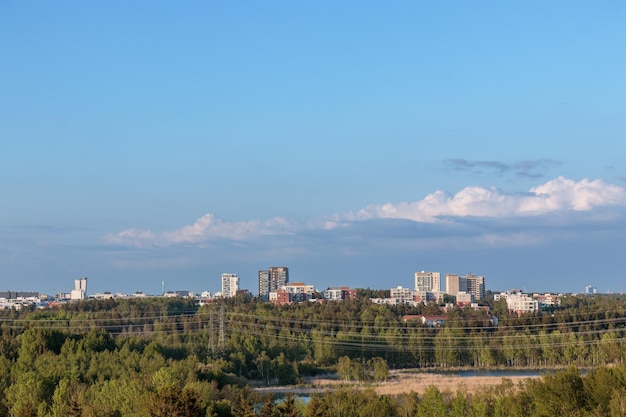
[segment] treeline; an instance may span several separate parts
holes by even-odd
[[[623,347],[626,318],[626,299],[619,296],[590,298],[576,297],[565,298],[560,308],[544,314],[519,316],[509,314],[501,301],[490,308],[500,319],[498,325],[491,324],[493,317],[484,311],[454,309],[445,314],[446,323],[440,327],[429,328],[414,320],[402,320],[404,315],[443,315],[439,307],[433,304],[417,307],[376,305],[363,298],[341,303],[334,303],[278,306],[255,302],[232,302],[226,306],[227,316],[224,326],[226,341],[223,347],[230,361],[237,363],[238,375],[258,380],[264,372],[263,364],[283,353],[288,362],[298,365],[298,372],[310,373],[325,367],[336,367],[340,359],[345,357],[365,363],[376,358],[383,358],[390,368],[511,367],[525,367],[538,368],[571,366],[585,367],[624,361]],[[218,311],[216,305],[212,311],[216,318]]]
[[[401,320],[407,314],[441,314],[438,306],[432,304],[418,307],[372,305],[366,297],[340,303],[275,306],[255,300],[237,299],[225,300],[200,308],[192,300],[164,299],[87,301],[68,304],[56,309],[0,313],[0,416],[189,416],[291,415],[292,398],[278,409],[258,396],[247,384],[252,380],[266,384],[297,384],[304,376],[337,371],[343,380],[378,381],[388,378],[388,368],[473,366],[485,368],[497,366],[597,366],[610,363],[622,364],[624,356],[623,335],[626,318],[626,300],[622,297],[564,298],[561,308],[544,315],[516,317],[503,311],[501,303],[491,307],[500,317],[499,326],[492,326],[486,313],[459,309],[447,313],[445,327],[429,329],[417,322]],[[338,410],[333,415],[347,415],[339,408],[362,403],[358,410],[370,410],[370,415],[426,415],[423,410],[416,414],[402,414],[403,407],[415,413],[434,392],[421,399],[414,396],[393,399],[364,392],[339,391],[316,398],[296,412],[324,416],[324,409]],[[449,413],[462,400],[438,393]],[[606,381],[625,375],[620,365],[602,374]],[[469,408],[488,400],[463,396]],[[604,410],[610,410],[613,390],[602,398]],[[597,392],[592,400],[584,399],[585,408],[600,402]],[[532,383],[520,391],[508,390],[511,397],[532,389]],[[619,389],[622,379],[611,386]],[[496,400],[490,405],[496,414]],[[591,374],[579,380],[595,377]]]
[[[462,390],[455,392],[441,392],[435,387],[428,387],[422,397],[413,392],[396,396],[378,396],[373,391],[363,390],[340,390],[312,398],[308,405],[302,407],[291,415],[303,417],[315,416],[322,417],[344,416],[359,417],[379,416],[384,417],[546,417],[557,416],[580,417],[623,417],[626,413],[626,366],[621,365],[613,367],[600,367],[584,376],[574,367],[536,379],[528,379],[516,386],[509,380],[504,379],[501,385],[471,394]],[[270,416],[273,414],[256,414]]]

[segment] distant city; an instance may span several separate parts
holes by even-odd
[[[20,309],[27,306],[35,306],[39,308],[55,307],[64,303],[93,299],[97,300],[154,297],[174,297],[195,298],[200,306],[219,299],[238,297],[250,298],[254,295],[247,289],[240,288],[238,274],[224,272],[221,276],[221,291],[214,293],[203,291],[198,294],[186,290],[166,291],[163,281],[161,294],[151,295],[139,291],[129,294],[107,292],[87,294],[87,276],[74,280],[74,289],[67,293],[60,292],[52,296],[36,292],[0,291],[0,309]],[[452,304],[461,307],[479,308],[478,302],[486,297],[486,277],[470,273],[464,276],[449,273],[445,275],[445,290],[441,286],[441,276],[440,272],[420,271],[414,273],[414,285],[412,289],[398,286],[389,289],[389,298],[370,298],[373,303],[393,305],[416,305],[422,303]],[[344,286],[333,286],[320,291],[312,284],[290,281],[289,268],[285,266],[271,266],[266,269],[258,271],[258,295],[261,301],[279,305],[294,303],[311,302],[341,301],[355,298],[357,289]],[[520,290],[513,289],[508,291],[493,294],[494,302],[505,300],[509,311],[518,313],[535,312],[548,306],[555,306],[560,304],[561,293],[527,294]],[[597,287],[587,286],[584,294],[597,294]]]

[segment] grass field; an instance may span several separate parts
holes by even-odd
[[[365,387],[372,388],[380,395],[394,395],[412,392],[423,394],[428,386],[434,386],[443,392],[447,391],[453,393],[461,390],[469,393],[473,393],[502,384],[504,378],[493,376],[479,376],[463,377],[456,375],[450,375],[430,373],[425,373],[405,371],[391,371],[388,382],[362,384],[354,383],[346,383],[340,380],[328,378],[317,378],[306,381],[317,390],[321,388],[327,388],[332,389],[333,387],[342,386]],[[505,378],[516,386],[521,382],[533,378],[540,378],[540,376],[513,376]]]

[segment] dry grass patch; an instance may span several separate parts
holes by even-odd
[[[329,378],[314,378],[306,381],[315,387],[327,387],[330,389],[339,385],[346,386],[374,388],[378,395],[398,395],[404,393],[415,392],[419,394],[424,394],[425,390],[430,386],[435,386],[442,392],[448,391],[453,393],[460,390],[469,393],[477,393],[489,388],[501,385],[504,379],[511,381],[516,387],[520,383],[528,379],[535,378],[540,378],[540,376],[531,377],[527,376],[513,376],[505,378],[493,376],[479,376],[463,377],[456,375],[451,375],[422,372],[401,371],[391,371],[388,382],[363,384],[353,382],[347,383],[341,380]]]

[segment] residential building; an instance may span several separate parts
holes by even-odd
[[[422,271],[420,272],[415,272],[414,276],[415,282],[415,291],[422,292],[422,291],[431,292],[440,292],[440,272],[430,272]]]
[[[474,302],[474,295],[470,293],[465,292],[461,292],[456,295],[456,304],[460,306],[471,306]]]
[[[287,267],[269,267],[268,270],[260,270],[258,274],[259,290],[259,295],[264,301],[268,301],[269,293],[276,291],[289,283],[289,272]]]
[[[472,294],[476,300],[484,299],[485,295],[485,276],[479,276],[469,273],[465,278],[467,288],[466,292]]]
[[[236,274],[228,273],[224,273],[221,275],[222,291],[221,289],[222,297],[227,298],[235,297],[239,288],[239,278]]]
[[[258,273],[258,281],[259,295],[263,301],[269,301],[270,285],[270,275],[269,270],[260,270]]]
[[[296,282],[281,286],[281,287],[275,291],[270,292],[269,297],[269,301],[276,304],[287,304],[293,302],[302,302],[311,300],[315,290],[313,285],[308,285],[302,282]]]
[[[457,296],[456,295],[461,292],[467,292],[467,282],[465,278],[460,276],[456,274],[446,274],[445,278],[446,284],[446,291],[445,289],[446,294]]]
[[[352,289],[344,286],[345,287],[330,287],[324,291],[324,299],[331,301],[342,301],[348,299],[354,299],[356,296],[356,289]]]
[[[415,291],[408,288],[403,288],[402,286],[398,286],[395,288],[391,288],[390,293],[390,298],[396,300],[394,304],[410,304],[414,302]]]
[[[475,300],[479,300],[485,297],[485,276],[478,276],[470,273],[466,276],[460,276],[456,274],[446,274],[446,294],[457,296],[460,293],[469,293],[473,295]]]
[[[430,302],[442,303],[444,300],[444,293],[440,291],[436,292],[424,291],[414,291],[413,297],[413,301],[417,303],[421,303],[426,304]]]
[[[395,298],[370,298],[369,301],[375,304],[390,305],[396,305],[397,303],[397,299]]]
[[[541,294],[536,293],[531,296],[539,302],[539,308],[550,307],[557,307],[561,305],[561,300],[562,294],[553,294],[549,293]]]
[[[390,298],[370,298],[370,301],[376,304],[398,305],[403,304],[415,306],[421,303],[435,302],[439,303],[443,302],[443,293],[440,291],[436,292],[426,291],[417,291],[402,287],[403,286],[399,286],[390,289]]]
[[[466,292],[472,294],[476,300],[482,300],[485,296],[485,276],[478,276],[470,273],[465,277],[467,288]]]
[[[402,317],[403,322],[415,321],[419,321],[423,325],[427,327],[440,327],[444,326],[447,320],[447,316],[419,315],[406,315]]]
[[[533,313],[539,311],[539,302],[526,294],[522,293],[520,290],[510,290],[505,293],[494,294],[494,301],[498,301],[505,298],[507,305],[507,309],[511,312],[517,313],[518,315],[529,312]]]
[[[287,267],[269,267],[270,281],[270,291],[276,290],[289,283],[289,272]]]

